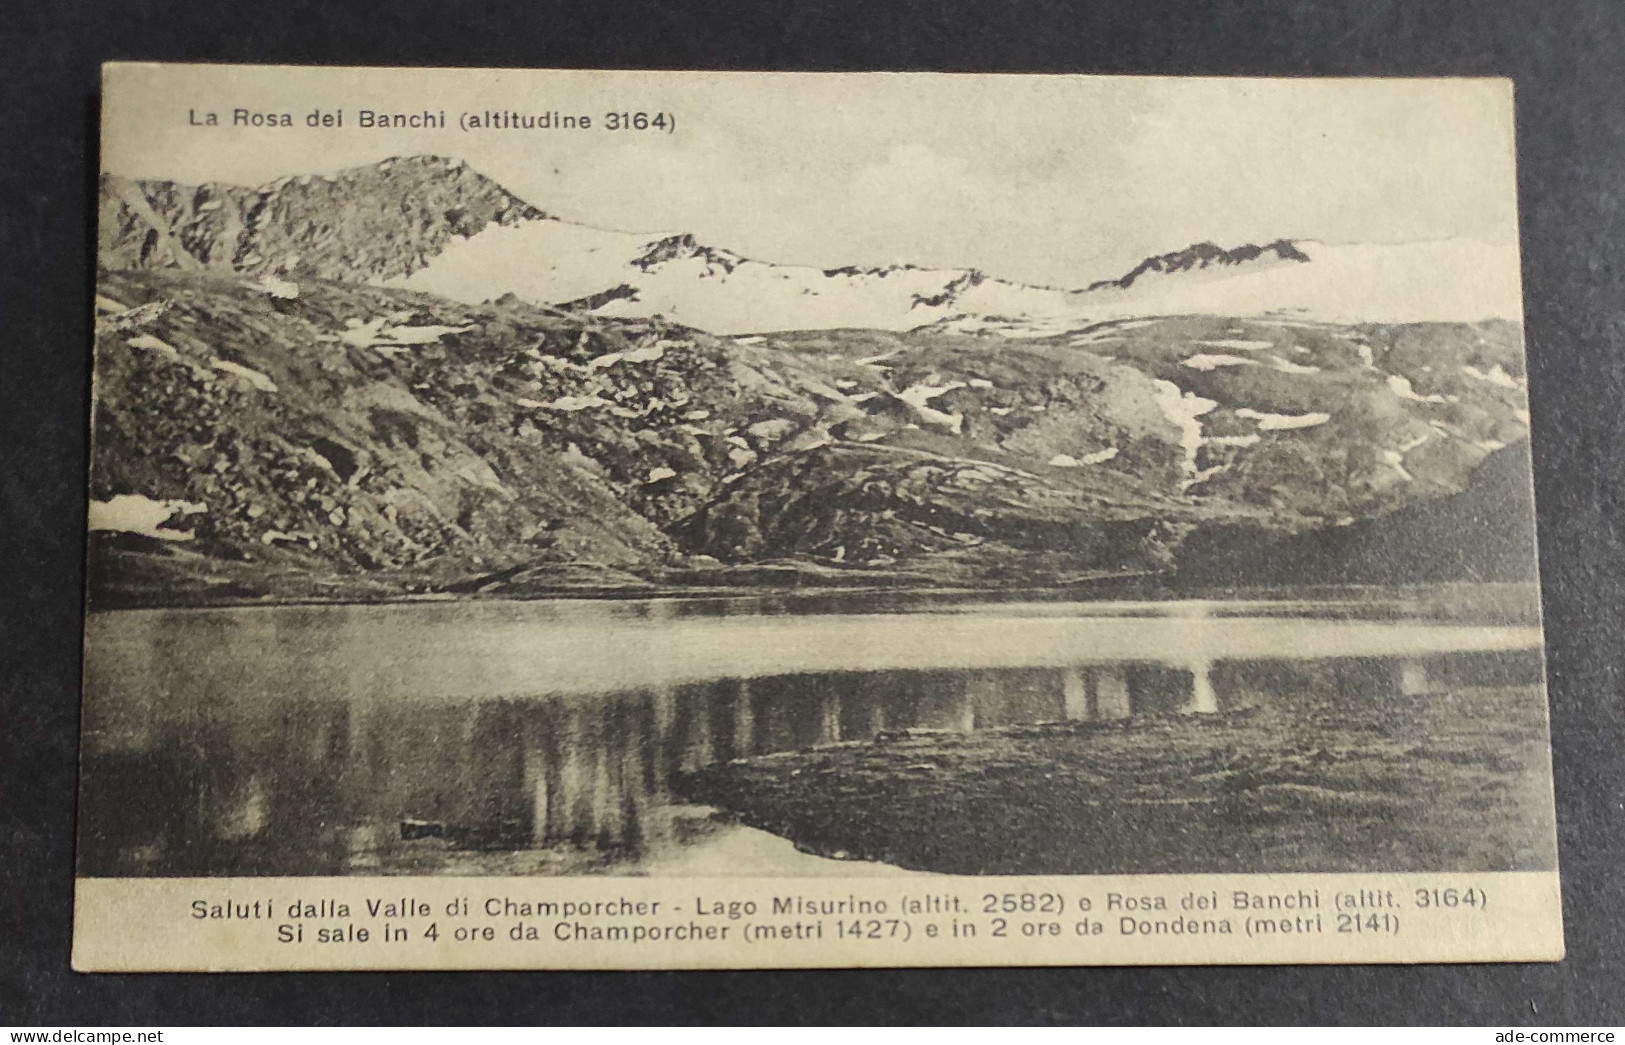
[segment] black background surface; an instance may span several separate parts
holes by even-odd
[[[1280,1023],[1625,1024],[1625,701],[1622,696],[1621,436],[1625,335],[1625,4],[1618,0],[1210,0],[1206,3],[917,0],[906,2],[535,3],[458,0],[89,3],[33,0],[0,13],[0,577],[0,1024],[465,1023]],[[1568,954],[1558,965],[585,974],[77,975],[68,969],[83,542],[85,452],[99,63],[111,59],[397,65],[1318,75],[1508,75],[1516,80],[1526,314]]]

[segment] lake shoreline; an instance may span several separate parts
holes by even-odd
[[[1538,606],[1525,586],[1252,589],[1252,598],[1078,600],[1073,592],[1007,591],[973,597],[936,591],[650,600],[438,600],[410,603],[104,611],[87,618],[80,868],[122,874],[336,874],[420,859],[544,875],[590,873],[604,864],[704,867],[710,820],[676,808],[702,806],[767,837],[731,833],[765,875],[800,852],[926,872],[1001,873],[1281,869],[1528,869],[1549,864],[1550,802]],[[447,843],[400,837],[405,822],[445,825]],[[1304,824],[1321,834],[1350,828],[1354,844],[1305,837]],[[1259,857],[1257,868],[1235,866],[1237,852]]]
[[[958,605],[987,606],[1021,602],[1088,605],[1139,602],[1150,604],[1336,601],[1360,603],[1415,603],[1425,615],[1537,624],[1541,620],[1539,583],[1520,581],[1420,581],[1411,585],[1379,584],[1242,585],[1178,584],[1163,575],[1139,575],[1063,585],[964,587],[925,584],[854,586],[700,586],[572,588],[494,593],[437,591],[416,593],[347,591],[326,596],[152,599],[99,596],[87,602],[86,615],[99,616],[136,611],[190,611],[295,608],[391,607],[560,603],[578,605],[665,603],[729,606],[782,602],[800,612],[819,612],[816,603],[842,604],[852,600],[917,609]]]
[[[1338,735],[1293,727],[1300,717],[1333,721],[1329,707],[1310,702],[1291,709],[1252,707],[1215,715],[1174,714],[1122,721],[1060,722],[969,732],[902,730],[855,743],[734,760],[682,776],[678,793],[729,810],[741,820],[824,856],[882,862],[915,870],[957,874],[1102,874],[1548,870],[1557,858],[1546,816],[1544,699],[1540,686],[1450,686],[1413,699],[1382,699],[1336,716]]]

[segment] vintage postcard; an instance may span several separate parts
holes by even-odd
[[[1510,83],[1503,81],[355,69],[115,64],[105,69],[75,959],[80,970],[525,969],[1556,960],[1563,951],[1535,551]]]

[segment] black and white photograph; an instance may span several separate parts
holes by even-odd
[[[939,877],[1557,872],[1529,442],[1510,85],[1505,80],[1233,80],[1036,76],[364,72],[110,65],[98,203],[86,640],[77,862],[80,879],[236,879],[375,877],[873,879],[924,891]]]

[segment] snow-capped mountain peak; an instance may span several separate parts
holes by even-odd
[[[457,159],[398,157],[333,174],[290,176],[256,188],[104,178],[101,229],[103,263],[109,268],[174,267],[296,278],[363,279],[474,304],[505,297],[613,317],[665,319],[725,335],[804,329],[865,328],[898,331],[938,324],[957,331],[1020,336],[1059,333],[1114,319],[1189,314],[1278,317],[1331,322],[1471,321],[1521,317],[1517,248],[1462,240],[1391,245],[1326,243],[1285,239],[1227,247],[1206,241],[1144,260],[1123,275],[1073,290],[1014,283],[972,268],[929,268],[910,265],[820,268],[754,259],[699,240],[692,232],[620,232],[562,220],[517,197]]]
[[[1396,244],[1332,244],[1311,240],[1281,241],[1242,261],[1228,261],[1172,272],[1147,268],[1154,275],[1096,289],[1083,296],[1082,307],[1102,319],[1149,315],[1204,314],[1280,317],[1343,323],[1471,322],[1494,318],[1516,320],[1521,317],[1520,271],[1516,246],[1457,239]]]
[[[1282,262],[1306,262],[1310,260],[1291,240],[1280,239],[1264,245],[1246,244],[1227,249],[1207,240],[1180,250],[1147,258],[1120,278],[1093,283],[1089,289],[1128,289],[1140,278],[1148,274],[1166,275],[1208,271],[1218,275],[1230,275],[1237,266],[1259,267]]]
[[[386,283],[476,304],[508,294],[534,303],[585,305],[600,315],[639,318],[657,316],[720,334],[843,327],[903,330],[930,324],[956,311],[959,294],[987,278],[976,271],[911,267],[823,269],[763,262],[699,242],[692,234],[635,234],[544,218],[506,226],[492,225],[470,237],[452,242],[422,270]]]

